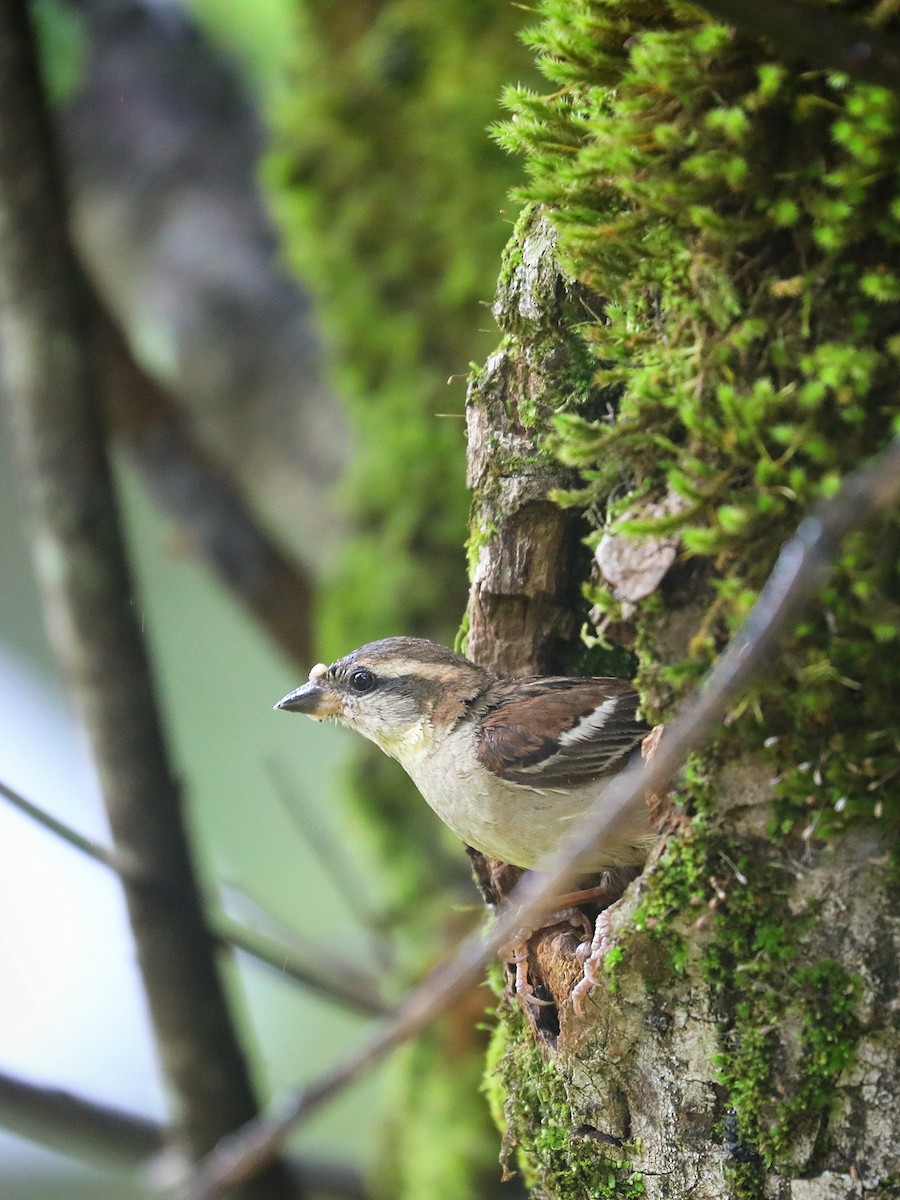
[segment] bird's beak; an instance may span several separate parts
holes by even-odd
[[[312,671],[308,682],[285,696],[274,707],[278,709],[301,713],[315,720],[323,720],[329,717],[337,717],[341,715],[342,707],[340,700],[330,689],[322,686],[321,679],[325,669],[316,667]]]

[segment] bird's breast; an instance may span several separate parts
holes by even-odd
[[[592,801],[602,783],[573,790],[542,790],[507,782],[486,771],[478,760],[473,740],[464,733],[451,733],[437,745],[424,741],[398,758],[432,809],[465,843],[494,858],[523,867],[532,867],[540,857],[551,851]],[[615,845],[603,846],[598,854],[595,870],[640,863],[645,856],[649,825],[645,806],[639,806],[632,826]]]

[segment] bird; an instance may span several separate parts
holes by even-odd
[[[334,720],[367,738],[401,764],[433,811],[469,846],[490,857],[526,869],[534,868],[592,803],[606,778],[624,767],[651,728],[640,714],[639,697],[631,682],[617,678],[554,676],[504,678],[443,646],[423,638],[390,637],[364,645],[328,666],[320,662],[310,670],[308,682],[284,696],[274,708],[303,714],[317,721]],[[585,873],[640,867],[655,839],[646,803],[639,798],[617,826],[615,839],[601,844],[584,863]]]

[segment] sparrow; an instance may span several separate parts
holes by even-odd
[[[401,764],[431,808],[465,843],[491,857],[524,868],[533,868],[592,802],[605,778],[621,769],[651,729],[639,714],[639,697],[630,683],[621,679],[568,677],[504,678],[442,646],[421,638],[392,637],[364,645],[329,666],[319,663],[311,669],[307,683],[286,695],[275,707],[320,720],[333,719],[364,736]],[[584,868],[591,873],[642,865],[654,837],[646,804],[639,800],[617,838],[600,846]]]

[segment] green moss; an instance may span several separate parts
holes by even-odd
[[[472,577],[481,551],[498,532],[496,524],[489,523],[481,527],[470,526],[470,532],[466,543],[466,547],[469,576]]]
[[[492,1114],[504,1137],[501,1160],[506,1168],[513,1153],[527,1187],[538,1195],[551,1195],[557,1200],[637,1200],[646,1194],[642,1175],[634,1171],[629,1160],[630,1146],[612,1149],[577,1133],[563,1080],[552,1061],[542,1059],[517,1001],[502,1005],[502,1018],[494,1028],[487,1058],[485,1083]]]
[[[842,1072],[853,1062],[859,1029],[855,1014],[860,986],[835,961],[823,959],[811,967],[796,970],[785,987],[785,975],[798,951],[782,928],[780,944],[782,954],[766,961],[765,938],[758,935],[740,946],[733,937],[724,955],[733,960],[735,952],[753,955],[738,960],[744,973],[761,963],[747,984],[746,995],[735,1004],[722,1038],[727,1047],[717,1062],[718,1077],[734,1109],[745,1158],[760,1166],[790,1168],[797,1165],[794,1148],[798,1136],[808,1129],[819,1130],[819,1142],[810,1153],[821,1156],[827,1137],[827,1119],[840,1095],[834,1085]],[[799,1047],[791,1084],[785,1089],[786,1072],[783,1051],[775,1032],[789,1021],[799,1027]],[[748,1177],[747,1161],[740,1164],[743,1177]]]
[[[620,389],[616,421],[558,416],[555,449],[565,461],[586,469],[585,488],[568,499],[603,506],[618,488],[613,517],[642,495],[676,492],[688,502],[683,512],[651,526],[620,522],[622,533],[680,532],[688,554],[708,556],[723,581],[741,580],[735,593],[719,592],[707,639],[692,648],[701,667],[743,615],[771,564],[773,550],[817,497],[831,493],[843,472],[887,440],[896,410],[892,340],[898,322],[891,263],[897,256],[895,100],[884,92],[820,74],[794,74],[688,8],[642,3],[549,3],[542,7],[546,23],[529,36],[556,91],[547,98],[516,88],[506,98],[517,119],[499,130],[500,141],[525,155],[532,181],[522,195],[551,207],[562,252],[574,277],[607,298],[601,318],[581,328],[594,353],[594,379]],[[895,563],[870,556],[858,569],[878,577],[871,595],[850,591],[842,564],[836,589],[847,633],[865,640],[891,639],[897,626]],[[694,671],[670,678],[670,698],[694,683]],[[843,700],[837,672],[819,708]],[[897,672],[886,668],[878,682],[897,689]],[[814,631],[806,654],[814,656],[823,631]],[[790,696],[781,694],[787,716],[796,716]],[[630,478],[629,494],[621,494],[623,470]]]
[[[740,841],[724,832],[720,822],[701,819],[673,839],[645,882],[641,903],[633,917],[634,932],[619,934],[620,962],[628,963],[638,937],[659,938],[666,949],[670,970],[677,974],[688,966],[705,980],[714,999],[721,1049],[714,1064],[727,1115],[720,1133],[725,1144],[732,1143],[727,1164],[732,1194],[744,1200],[762,1197],[764,1169],[798,1167],[793,1151],[798,1139],[809,1129],[820,1131],[812,1154],[822,1156],[827,1146],[828,1119],[838,1095],[835,1083],[854,1059],[859,1026],[855,1015],[860,987],[835,961],[825,958],[800,967],[797,960],[805,956],[814,919],[810,912],[794,913],[789,902],[794,885],[778,845]],[[667,985],[667,977],[654,978],[645,972],[643,983],[649,992]],[[797,1029],[796,1040],[788,1039],[789,1052],[780,1034],[788,1027]]]

